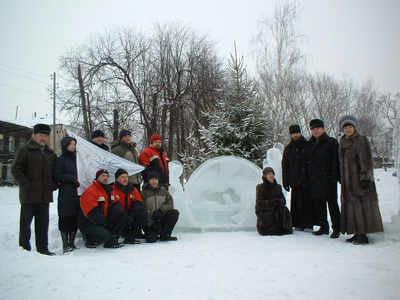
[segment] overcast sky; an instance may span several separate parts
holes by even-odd
[[[151,23],[178,20],[218,40],[218,47],[221,57],[229,58],[229,54],[233,52],[233,44],[236,40],[238,54],[243,55],[250,72],[254,74],[255,65],[251,54],[250,40],[258,33],[257,24],[264,16],[273,17],[276,1],[246,0],[158,0],[70,0],[66,1],[50,0],[0,0],[0,119],[13,119],[18,105],[18,117],[31,116],[34,111],[40,116],[52,113],[52,101],[47,91],[48,85],[52,85],[51,74],[59,71],[59,56],[65,54],[67,49],[82,43],[91,35],[119,25],[132,25],[145,31],[151,30]],[[371,76],[380,92],[400,93],[400,0],[301,0],[304,10],[299,25],[304,34],[308,35],[308,44],[302,47],[303,53],[309,55],[312,59],[309,69],[328,73],[340,79],[344,73],[353,78],[359,87]],[[62,78],[58,79],[62,86]]]

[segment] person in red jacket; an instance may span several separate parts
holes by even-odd
[[[122,246],[118,241],[126,222],[127,217],[126,213],[122,211],[121,203],[115,200],[112,194],[112,187],[108,185],[109,177],[108,171],[104,169],[101,169],[96,172],[96,176],[93,184],[86,189],[81,196],[80,201],[81,207],[78,218],[78,226],[84,237],[86,247],[91,248],[96,248],[99,244],[104,243],[104,248],[118,248]]]
[[[169,159],[163,148],[161,148],[162,144],[162,140],[161,136],[157,135],[152,135],[150,139],[150,146],[142,152],[139,156],[139,163],[145,167],[142,173],[144,179],[144,183],[147,183],[148,181],[147,177],[150,172],[154,172],[158,173],[159,177],[159,184],[164,186],[164,187],[168,188],[169,184],[169,169],[168,165]]]
[[[118,169],[115,174],[115,182],[112,186],[113,188],[112,196],[113,194],[115,200],[121,202],[122,209],[127,215],[127,221],[123,233],[125,237],[124,244],[140,244],[135,238],[141,230],[147,218],[144,208],[142,199],[138,189],[133,186],[129,181],[128,172],[123,169]]]

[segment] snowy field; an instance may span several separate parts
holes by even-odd
[[[25,251],[18,247],[19,205],[17,188],[0,188],[0,201],[2,208],[0,212],[0,245],[1,257],[0,280],[0,299],[177,299],[400,299],[400,242],[383,234],[370,234],[370,245],[358,246],[344,242],[348,236],[342,236],[338,239],[331,239],[327,236],[314,236],[309,233],[296,232],[292,235],[279,237],[261,237],[256,231],[238,232],[176,233],[179,241],[150,244],[130,245],[117,249],[86,249],[79,232],[76,245],[81,249],[62,255],[61,240],[57,225],[58,221],[56,203],[51,204],[49,239],[49,250],[57,252],[56,256],[51,257]],[[397,215],[399,208],[399,191],[396,178],[392,176],[393,168],[387,171],[377,170],[375,175],[383,221],[390,222],[391,215]],[[31,241],[34,250],[34,235]]]

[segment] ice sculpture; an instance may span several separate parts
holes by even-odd
[[[197,231],[218,230],[251,230],[255,229],[256,220],[255,211],[255,188],[257,184],[261,183],[261,178],[262,170],[254,164],[242,158],[231,156],[224,156],[211,159],[199,166],[189,179],[185,186],[185,190],[183,191],[178,177],[182,174],[182,166],[179,162],[173,161],[170,164],[170,180],[171,184],[170,191],[174,199],[175,206],[180,212],[180,216],[176,228],[183,230]]]

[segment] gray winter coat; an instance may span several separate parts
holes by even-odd
[[[136,143],[131,142],[130,144],[120,140],[119,140],[115,142],[114,142],[111,147],[112,151],[110,151],[114,154],[134,163],[139,164],[138,155],[138,153],[136,149]],[[141,172],[133,175],[129,176],[129,182],[132,184],[140,185],[142,182]]]
[[[366,137],[356,132],[350,137],[346,139],[344,135],[340,140],[340,153],[341,175],[341,229],[342,233],[355,234],[364,234],[383,231],[383,227],[378,202],[378,198],[374,181],[373,172],[373,162],[370,145]],[[366,179],[370,182],[367,189],[362,189],[361,182]]]

